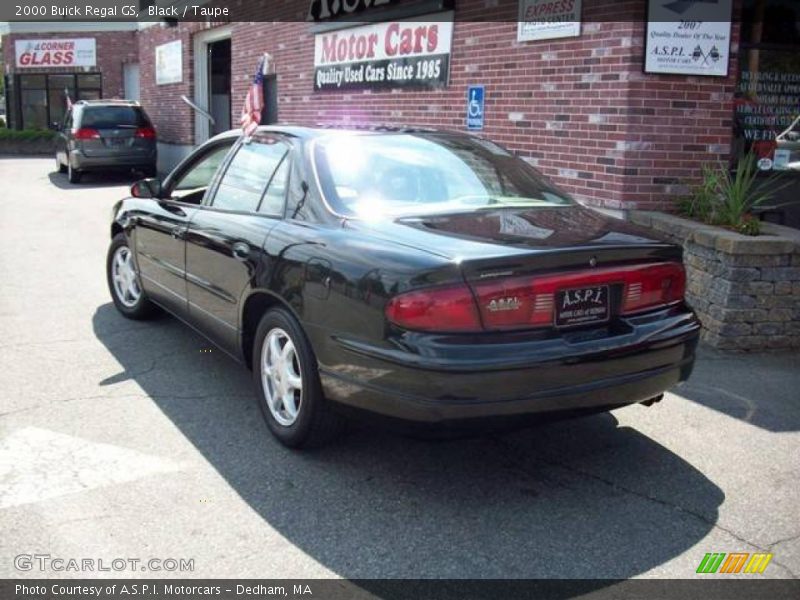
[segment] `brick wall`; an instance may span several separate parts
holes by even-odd
[[[98,71],[102,73],[102,93],[105,98],[124,97],[123,64],[130,62],[137,62],[139,53],[136,35],[135,31],[123,31],[121,32],[75,33],[54,33],[44,32],[33,34],[10,34],[3,37],[3,58],[9,74],[18,73],[75,73],[86,72],[80,68],[59,67],[47,68],[16,68],[15,41],[19,39],[48,38],[96,38],[96,48],[97,66],[87,71]]]
[[[643,74],[645,2],[623,0],[615,5],[615,16],[626,15],[627,21],[602,21],[608,4],[600,0],[584,0],[582,35],[577,38],[521,43],[516,42],[516,22],[473,22],[458,19],[485,7],[484,0],[459,0],[454,29],[449,87],[433,91],[396,90],[339,92],[313,92],[313,36],[306,22],[239,22],[233,23],[232,52],[234,124],[259,55],[266,51],[274,57],[278,82],[279,122],[296,124],[339,123],[397,123],[464,129],[464,109],[467,84],[486,84],[486,117],[484,134],[516,151],[576,196],[590,204],[614,209],[669,208],[677,194],[700,175],[701,163],[728,159],[731,140],[736,57],[731,58],[729,78],[700,78]],[[156,27],[140,32],[140,60],[142,67],[142,97],[166,142],[193,143],[194,118],[178,98],[181,92],[191,95],[191,39],[199,24],[186,24],[174,29]],[[179,37],[184,40],[184,83],[154,88],[152,68],[155,45]],[[287,14],[297,11],[297,5],[285,4]],[[738,26],[734,26],[733,51],[737,46]]]
[[[199,23],[185,23],[175,27],[154,26],[139,31],[138,57],[140,65],[140,88],[141,102],[153,120],[158,132],[159,141],[174,144],[193,144],[194,128],[194,114],[191,108],[180,99],[182,94],[194,98],[194,76],[192,43],[192,34],[202,29],[203,25]],[[155,47],[178,39],[182,40],[183,60],[183,76],[181,83],[157,85],[155,71]]]

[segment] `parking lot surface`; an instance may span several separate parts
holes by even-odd
[[[81,185],[71,187],[48,159],[1,158],[0,163],[0,527],[0,577],[134,577],[559,578],[692,577],[706,552],[772,552],[774,557],[762,577],[798,577],[800,567],[800,359],[797,354],[727,355],[703,349],[692,380],[652,407],[634,406],[599,416],[541,426],[516,433],[448,441],[421,441],[360,428],[332,446],[313,452],[290,452],[271,438],[256,405],[248,372],[173,318],[138,323],[123,319],[112,307],[104,276],[111,207],[131,183],[124,178],[87,176]],[[67,559],[193,559],[192,572],[66,572],[19,570],[14,558],[22,554],[46,554]]]

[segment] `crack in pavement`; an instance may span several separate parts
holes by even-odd
[[[613,489],[662,506],[681,512],[694,518],[713,528],[724,532],[739,541],[763,552],[767,552],[774,545],[785,542],[800,536],[800,534],[774,543],[766,546],[762,546],[748,539],[729,528],[722,525],[699,512],[683,506],[619,484],[614,481],[566,463],[553,460],[546,456],[539,460],[545,464],[600,483]],[[505,455],[518,463],[518,470],[524,474],[529,479],[533,479],[525,468],[526,464],[525,457],[529,454],[517,445],[492,435],[489,439],[506,451]],[[773,557],[772,563],[785,570],[792,578],[797,579],[798,575],[789,567]]]
[[[786,543],[791,542],[800,538],[800,533],[794,535],[783,538],[781,538],[774,542],[767,544],[766,548],[771,549],[775,546]]]

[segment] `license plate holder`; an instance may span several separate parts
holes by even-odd
[[[606,322],[610,319],[609,285],[597,285],[559,290],[556,295],[555,316],[555,326],[560,327],[565,327]]]

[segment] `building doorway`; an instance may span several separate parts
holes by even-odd
[[[195,111],[195,144],[200,144],[216,134],[231,128],[231,88],[232,84],[231,65],[231,27],[227,26],[212,29],[196,34],[193,40],[195,81],[194,86],[194,103],[214,118],[213,124],[201,111]]]
[[[126,63],[123,67],[123,78],[125,98],[130,100],[139,101],[140,99],[140,72],[139,63]]]
[[[215,122],[212,126],[212,136],[231,129],[231,39],[229,38],[208,44],[208,64],[209,96],[208,101],[209,111],[214,118]]]

